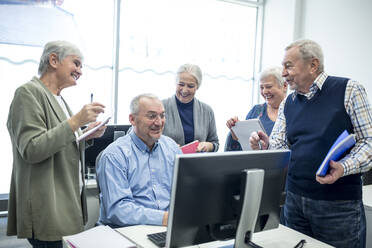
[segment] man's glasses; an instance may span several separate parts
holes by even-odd
[[[165,117],[165,113],[158,114],[156,113],[149,113],[145,115],[146,118],[152,121],[157,120],[155,119],[160,118],[162,121]]]

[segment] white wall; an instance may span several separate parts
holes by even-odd
[[[262,69],[272,66],[277,66],[281,65],[283,54],[284,49],[293,39],[293,34],[295,26],[294,24],[295,20],[295,4],[296,0],[266,0],[264,10],[263,38],[262,55]]]
[[[333,75],[349,77],[362,83],[366,88],[369,95],[370,102],[372,102],[372,86],[371,82],[372,60],[372,0],[305,0],[304,9],[303,35],[319,42],[323,49],[325,60],[325,68],[326,72]]]
[[[321,45],[323,49],[325,60],[325,71],[330,75],[349,77],[360,82],[366,87],[370,103],[372,102],[372,86],[371,82],[372,60],[372,0],[267,0],[265,6],[265,12],[262,65],[263,68],[268,66],[275,65],[281,62],[284,48],[293,40],[300,37],[307,38],[317,41]]]

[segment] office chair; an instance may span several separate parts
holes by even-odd
[[[362,177],[363,185],[371,185],[372,183],[372,169],[370,169],[370,170],[362,174]]]

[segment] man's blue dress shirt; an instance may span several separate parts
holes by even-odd
[[[169,210],[171,188],[175,155],[182,153],[179,147],[171,138],[162,135],[155,144],[151,152],[148,147],[132,130],[128,135],[121,137],[111,144],[104,150],[98,163],[97,174],[99,184],[101,192],[100,197],[101,204],[100,211],[100,222],[112,226],[124,226],[140,224],[161,225],[165,211]]]

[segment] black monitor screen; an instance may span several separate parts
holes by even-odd
[[[125,135],[131,126],[132,125],[107,125],[104,135],[99,138],[94,139],[93,144],[92,146],[88,147],[85,151],[85,164],[86,166],[91,168],[95,168],[96,157],[97,157],[99,153],[103,150],[111,143],[119,137]]]
[[[279,226],[280,207],[281,197],[285,187],[286,170],[290,156],[290,150],[268,151],[251,151],[216,153],[209,153],[178,155],[175,164],[167,236],[166,247],[176,247],[192,245],[218,240],[222,240],[234,238],[241,210],[240,196],[242,189],[243,169],[263,169],[265,173],[260,206],[255,228],[255,232],[275,228]]]

